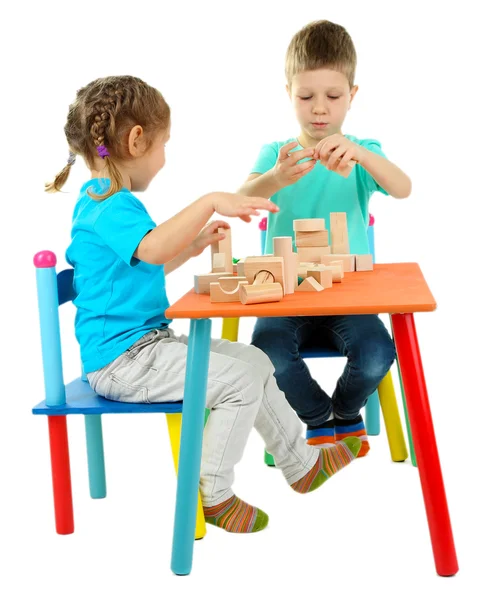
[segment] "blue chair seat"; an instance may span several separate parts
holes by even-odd
[[[88,415],[97,415],[113,413],[125,414],[130,413],[182,413],[182,400],[173,402],[151,403],[135,403],[115,402],[104,398],[95,393],[87,382],[77,378],[65,386],[66,398],[66,404],[54,406],[47,406],[44,400],[33,408],[33,414],[38,415],[46,415],[50,416],[79,414]]]

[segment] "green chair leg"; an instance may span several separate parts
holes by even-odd
[[[273,456],[266,451],[264,451],[264,461],[266,465],[271,467],[275,467],[275,464]]]

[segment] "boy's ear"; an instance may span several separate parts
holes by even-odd
[[[358,86],[356,85],[351,88],[350,93],[349,110],[350,110],[352,102],[357,93],[358,89]]]
[[[143,137],[143,129],[140,125],[135,125],[131,130],[129,134],[128,143],[128,149],[131,156],[135,158],[139,157],[143,155],[146,149],[146,142]]]

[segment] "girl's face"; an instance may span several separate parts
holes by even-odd
[[[166,163],[165,150],[165,146],[170,137],[170,124],[167,130],[156,135],[150,148],[141,156],[132,161],[130,177],[131,179],[131,189],[135,191],[142,191],[146,190],[153,179]]]

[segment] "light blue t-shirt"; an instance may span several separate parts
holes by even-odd
[[[95,201],[87,193],[88,188],[93,193],[100,194],[107,190],[109,179],[93,179],[83,185],[74,210],[70,244],[66,253],[67,262],[74,267],[75,304],[77,308],[75,324],[76,336],[80,345],[82,362],[86,373],[101,369],[124,352],[143,335],[153,329],[165,327],[172,321],[165,319],[164,314],[169,305],[165,288],[164,265],[150,265],[132,257],[143,237],[156,226],[141,202],[126,188],[102,201]]]
[[[325,218],[325,227],[330,230],[330,212],[347,212],[350,252],[354,254],[369,254],[367,231],[369,220],[368,206],[371,195],[376,191],[388,194],[359,163],[353,169],[346,179],[317,162],[313,170],[293,184],[285,187],[272,196],[271,200],[280,207],[280,212],[268,214],[268,223],[265,254],[273,254],[273,237],[284,236],[292,236],[294,245],[293,219]],[[297,140],[292,138],[282,142],[274,142],[263,146],[251,173],[265,173],[275,166],[281,146]],[[380,143],[372,139],[359,140],[353,136],[345,135],[348,139],[377,154],[384,157]],[[299,144],[292,152],[303,148]]]

